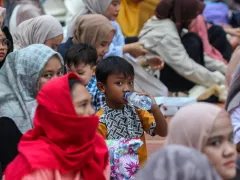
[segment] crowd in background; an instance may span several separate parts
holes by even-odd
[[[225,180],[238,179],[240,175],[239,153],[240,149],[240,50],[238,46],[240,41],[240,1],[234,0],[88,0],[0,0],[0,155],[0,179],[11,180],[41,180],[45,179],[68,180],[80,179],[89,180],[119,179],[180,180]],[[199,102],[183,107],[172,117],[165,117],[160,109],[161,104],[157,103],[155,97],[176,97],[176,99],[193,97]],[[149,157],[146,142],[146,135],[166,137],[165,145]],[[126,96],[129,92],[141,97],[148,97],[151,102],[150,108],[146,110],[128,102]]]

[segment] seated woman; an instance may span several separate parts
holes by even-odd
[[[63,29],[60,23],[57,19],[52,16],[48,15],[44,15],[38,17],[27,20],[22,23],[17,27],[15,32],[13,33],[14,49],[14,50],[18,50],[26,47],[32,44],[44,44],[56,51],[59,44],[62,42],[63,38]]]
[[[36,97],[38,92],[46,82],[63,74],[63,59],[59,54],[48,47],[40,44],[35,44],[21,50],[11,53],[7,56],[6,61],[0,71],[0,119],[0,140],[1,144],[0,153],[0,162],[3,166],[3,168],[17,155],[17,143],[23,133],[33,128],[33,119],[36,107]]]
[[[233,130],[231,124],[230,118],[227,112],[219,107],[218,106],[206,103],[195,103],[182,108],[176,114],[171,121],[169,127],[169,133],[165,144],[177,144],[182,145],[196,149],[200,151],[206,155],[221,177],[222,179],[226,180],[234,178],[236,175],[236,162],[237,156],[236,147],[233,141]]]
[[[72,180],[79,179],[89,179],[108,180],[110,175],[108,149],[104,140],[97,133],[98,121],[98,117],[94,115],[95,112],[91,105],[91,96],[87,90],[75,74],[68,74],[64,76],[53,80],[46,84],[40,91],[37,97],[37,101],[38,105],[34,119],[34,126],[33,130],[27,132],[22,138],[18,146],[19,154],[7,168],[4,174],[6,180],[12,180],[16,179],[27,180],[35,180],[66,179]]]
[[[10,28],[10,32],[13,33],[19,24],[23,23],[22,22],[32,18],[34,18],[45,14],[44,9],[41,3],[40,4],[40,0],[27,0],[29,1],[23,0],[7,0],[5,4],[4,5],[7,9],[6,17],[5,20],[4,25]]]
[[[196,150],[179,145],[169,145],[160,149],[152,154],[150,158],[146,164],[139,172],[136,179],[139,180],[158,180],[160,179],[173,180],[221,180],[220,176],[218,175],[216,171],[211,165],[207,158],[203,154]]]
[[[198,0],[175,0],[171,1],[165,0],[161,0],[156,9],[156,16],[152,17],[144,26],[140,33],[140,42],[144,42],[144,47],[154,54],[162,57],[165,62],[165,67],[161,72],[160,80],[168,87],[171,92],[187,91],[191,89],[196,83],[206,87],[210,87],[215,84],[224,84],[225,79],[224,75],[226,68],[225,64],[222,62],[215,61],[215,67],[211,63],[205,62],[210,60],[209,58],[205,58],[203,51],[203,45],[202,41],[198,35],[194,33],[188,33],[183,36],[183,29],[187,29],[192,22],[204,9],[204,4]],[[222,69],[216,63],[221,63]],[[207,66],[211,64],[211,68]]]

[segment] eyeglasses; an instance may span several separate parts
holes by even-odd
[[[10,48],[12,45],[13,44],[9,41],[11,40],[6,39],[2,39],[1,38],[0,43],[2,46]]]

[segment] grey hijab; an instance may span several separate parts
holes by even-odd
[[[82,4],[83,4],[81,8],[79,10],[78,14],[75,15],[71,21],[72,22],[69,22],[67,33],[67,37],[72,37],[73,33],[73,27],[75,23],[79,17],[79,16],[83,15],[92,14],[100,14],[104,15],[107,10],[108,7],[112,1],[113,0],[79,0],[83,2]]]
[[[136,177],[136,180],[221,180],[220,176],[217,173],[215,169],[211,166],[209,161],[203,154],[198,151],[184,146],[176,145],[169,145],[162,148],[153,154],[150,158],[146,164],[139,172]]]
[[[8,55],[4,64],[0,72],[0,117],[6,117],[10,118],[14,121],[21,132],[23,133],[27,131],[33,127],[32,122],[35,111],[36,105],[36,98],[39,88],[39,80],[41,71],[52,56],[57,56],[63,66],[63,60],[60,54],[56,52],[47,46],[40,44],[35,44],[27,47],[21,50],[13,52]]]

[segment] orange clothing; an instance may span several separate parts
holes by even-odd
[[[143,132],[140,136],[140,138],[137,134],[136,137],[127,137],[128,138],[139,138],[142,140],[143,144],[139,149],[138,151],[140,167],[144,164],[147,159],[148,155],[147,154],[146,140],[145,138],[144,131],[148,133],[153,136],[155,136],[154,135],[153,131],[156,125],[155,120],[152,114],[151,114],[147,111],[146,111],[139,109],[138,108],[136,116],[138,116],[139,117],[135,119],[133,119],[137,121],[138,119],[140,120],[141,128],[143,129],[142,133]],[[112,126],[111,129],[106,128],[110,126],[108,125],[113,123],[109,122],[112,120],[110,119],[106,119],[106,122],[104,123],[101,122],[101,118],[104,113],[104,111],[105,110],[101,109],[97,112],[97,116],[99,116],[100,120],[98,131],[98,133],[102,135],[104,139],[109,139],[108,134],[109,131],[117,131],[117,128],[119,128],[119,126]],[[129,118],[129,114],[125,114],[127,118]],[[116,139],[120,138],[118,137],[114,138]],[[117,114],[118,116],[120,115],[118,114]],[[122,137],[125,138],[127,138],[126,137]]]

